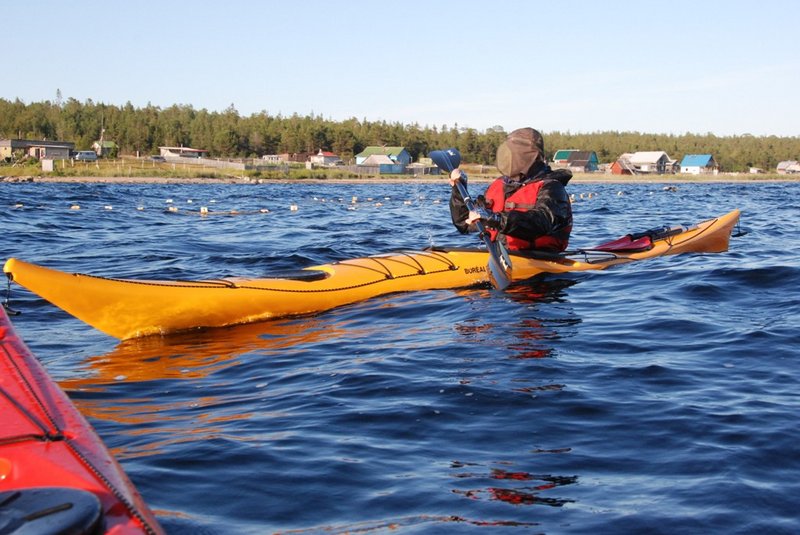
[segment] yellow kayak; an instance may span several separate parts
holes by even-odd
[[[241,278],[189,281],[117,279],[84,274],[67,273],[11,258],[4,264],[4,271],[10,279],[99,330],[116,338],[125,339],[157,334],[165,334],[200,328],[220,327],[266,320],[274,318],[315,313],[388,293],[466,287],[488,283],[488,252],[480,249],[433,248],[420,251],[402,251],[310,267],[282,276],[255,279]],[[562,255],[536,256],[511,255],[513,281],[521,281],[543,273],[561,273],[602,269],[627,262],[680,253],[711,253],[727,251],[731,232],[739,217],[739,211],[735,210],[725,215],[699,223],[691,227],[666,227],[638,235],[630,235],[596,248],[573,251]]]

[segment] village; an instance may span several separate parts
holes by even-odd
[[[400,146],[368,146],[346,163],[335,153],[321,149],[316,152],[303,152],[264,155],[260,158],[211,158],[208,150],[179,146],[160,146],[158,155],[142,156],[137,154],[136,158],[154,163],[167,163],[236,170],[287,169],[289,165],[304,165],[307,169],[334,168],[364,176],[401,175],[415,176],[438,174],[438,170],[427,157],[421,157],[415,163],[407,148]],[[672,158],[664,151],[640,151],[620,154],[613,162],[601,163],[595,151],[572,149],[560,149],[555,151],[550,162],[552,168],[565,168],[577,173],[592,173],[617,175],[719,175],[724,169],[712,154],[685,154],[680,161]],[[100,139],[94,143],[91,150],[75,150],[75,142],[20,139],[1,139],[0,144],[0,161],[11,163],[39,161],[43,172],[53,172],[56,161],[93,162],[100,158],[117,158],[119,150],[116,142]],[[749,168],[749,174],[776,173],[782,175],[800,174],[800,161],[787,159],[778,163],[775,169]]]

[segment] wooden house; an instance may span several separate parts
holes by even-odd
[[[569,170],[576,172],[594,172],[598,170],[599,166],[597,155],[594,151],[572,151],[569,155],[566,166]]]
[[[312,164],[322,165],[325,166],[334,165],[341,161],[338,155],[332,152],[328,151],[323,151],[321,148],[318,153],[310,157],[309,159]]]
[[[109,157],[113,158],[117,156],[119,150],[118,146],[115,142],[111,141],[105,141],[101,140],[93,143],[92,148],[99,157]]]
[[[16,154],[24,153],[31,157],[38,159],[66,160],[70,158],[75,146],[74,142],[64,142],[41,140],[7,139],[0,141],[0,159],[5,160],[13,160],[15,151],[20,151]]]
[[[299,152],[295,153],[283,153],[278,155],[279,160],[283,162],[292,163],[302,163],[310,161],[311,154],[307,152]]]
[[[665,174],[674,172],[675,161],[670,159],[666,152],[662,151],[640,151],[632,154],[628,160],[633,170],[633,174]]]
[[[371,155],[381,155],[386,156],[395,164],[407,165],[411,163],[411,156],[404,147],[374,146],[368,146],[360,153],[356,155],[356,165],[362,165]]]
[[[695,155],[685,155],[680,165],[680,174],[692,174],[696,175],[703,174],[718,174],[719,170],[719,166],[714,158],[711,154],[699,154]]]
[[[164,146],[159,147],[160,153],[166,160],[178,160],[182,158],[206,158],[209,152],[208,150],[185,147],[173,147]]]
[[[611,173],[615,175],[634,175],[634,169],[630,161],[631,153],[623,153],[617,160],[611,164]]]
[[[596,152],[592,151],[583,151],[576,149],[564,149],[556,151],[553,157],[551,166],[554,168],[566,168],[576,172],[594,172],[599,170],[599,162]]]
[[[793,160],[778,162],[776,170],[778,174],[793,174],[800,173],[800,162]]]
[[[571,154],[579,151],[576,149],[564,149],[556,151],[554,155],[552,161],[552,168],[562,168],[566,167],[569,160]]]

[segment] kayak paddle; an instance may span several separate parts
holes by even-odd
[[[495,288],[502,291],[511,283],[511,273],[512,265],[506,249],[502,242],[492,240],[482,221],[478,220],[475,224],[481,238],[486,245],[489,253],[488,271],[490,280]],[[460,152],[454,148],[432,151],[429,155],[435,165],[453,176],[453,173],[458,173],[458,179],[455,184],[468,210],[478,212],[482,218],[489,215],[483,207],[476,206],[469,194],[465,184],[466,174],[459,169],[461,159]]]

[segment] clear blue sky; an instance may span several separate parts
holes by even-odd
[[[27,102],[54,101],[58,90],[66,98],[140,107],[183,104],[218,112],[233,104],[240,114],[314,114],[335,120],[353,118],[435,126],[447,125],[483,129],[498,125],[508,130],[527,125],[546,131],[592,132],[609,130],[657,133],[698,133],[800,136],[800,0],[597,1],[593,0],[409,0],[385,3],[373,0],[189,1],[104,2],[39,0],[4,2],[0,35],[5,61],[0,76],[0,98]]]

